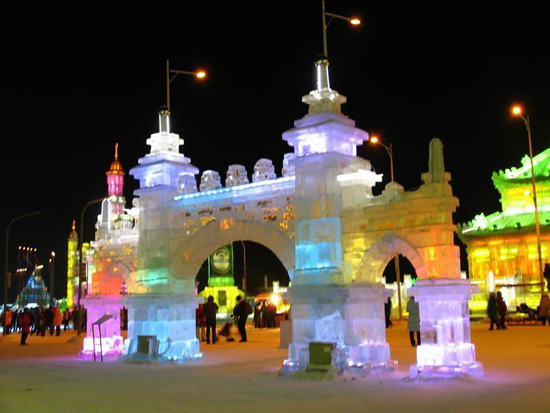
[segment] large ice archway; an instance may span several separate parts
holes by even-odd
[[[273,225],[252,221],[233,220],[231,225],[223,226],[215,222],[208,224],[192,235],[182,240],[181,244],[176,246],[173,253],[172,270],[173,278],[184,279],[194,278],[204,262],[213,251],[222,246],[238,240],[251,241],[261,244],[270,249],[282,263],[291,278],[295,260],[294,249],[294,241],[277,229]]]
[[[377,243],[367,250],[361,262],[356,281],[361,282],[380,282],[384,269],[388,263],[396,254],[400,254],[404,256],[410,261],[414,268],[419,279],[427,278],[427,272],[421,254],[410,243],[403,239],[398,237],[391,233],[387,233]]]

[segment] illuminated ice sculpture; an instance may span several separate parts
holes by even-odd
[[[284,133],[282,138],[294,147],[295,158],[290,164],[294,166],[296,179],[296,213],[297,217],[295,247],[296,257],[294,275],[288,294],[292,307],[293,342],[289,346],[289,357],[284,363],[284,371],[291,372],[305,369],[309,362],[309,344],[316,341],[336,343],[336,347],[333,351],[333,364],[342,368],[353,368],[365,371],[390,369],[396,365],[390,358],[390,352],[385,335],[384,304],[391,293],[380,284],[370,283],[351,283],[350,274],[343,271],[344,263],[342,247],[342,189],[338,177],[348,170],[356,156],[356,147],[368,139],[368,133],[355,127],[355,122],[341,113],[339,106],[347,100],[329,87],[328,60],[322,59],[316,63],[317,77],[317,88],[302,99],[309,105],[309,113],[295,123],[295,128]],[[376,178],[372,170],[367,172],[374,184]]]
[[[179,150],[184,141],[178,135],[170,132],[170,112],[164,108],[159,112],[160,133],[153,134],[147,142],[151,147],[150,153],[139,159],[139,164],[129,172],[140,182],[140,188],[134,192],[140,198],[139,241],[138,261],[135,282],[126,299],[128,309],[128,338],[125,344],[125,354],[128,361],[140,361],[152,359],[156,361],[173,361],[194,360],[202,358],[195,332],[195,311],[199,302],[204,301],[194,293],[194,280],[175,280],[169,273],[170,261],[171,223],[168,211],[170,202],[176,195],[188,193],[184,188],[193,188],[192,181],[199,172]],[[139,347],[140,337],[151,337],[157,345],[152,353],[142,354]],[[212,171],[207,177],[214,179],[206,185],[219,186],[219,174]],[[202,191],[204,182],[200,182]]]
[[[469,309],[468,302],[477,289],[470,281],[458,279],[432,279],[417,281],[416,285],[408,290],[408,294],[414,297],[419,304],[420,316],[421,340],[422,344],[417,347],[417,364],[410,367],[410,378],[448,377],[464,375],[483,376],[483,365],[476,361],[475,347],[471,342]]]

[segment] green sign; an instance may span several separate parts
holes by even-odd
[[[214,251],[209,257],[208,275],[210,279],[219,277],[224,278],[231,278],[231,283],[229,285],[233,285],[233,279],[234,275],[233,268],[233,251],[232,244],[228,244]],[[219,284],[213,280],[209,280],[209,285]],[[222,284],[228,285],[225,280]]]

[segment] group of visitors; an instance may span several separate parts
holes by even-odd
[[[214,344],[218,341],[216,329],[216,317],[219,309],[218,305],[214,302],[214,298],[210,295],[207,299],[206,303],[198,305],[196,313],[197,338],[202,341],[206,341],[206,344]],[[249,303],[239,295],[236,298],[236,303],[231,316],[238,329],[239,333],[241,337],[240,342],[247,342],[246,324],[248,317],[253,311]],[[220,330],[218,334],[226,337],[227,341],[233,341],[234,339],[230,337],[231,322],[227,322]]]
[[[487,305],[487,314],[489,318],[490,322],[490,326],[489,330],[494,330],[495,325],[497,329],[506,329],[505,320],[507,310],[507,306],[502,296],[502,294],[500,291],[496,293],[496,296],[494,292],[490,293]]]
[[[499,329],[506,329],[506,317],[508,309],[500,291],[495,294],[494,292],[490,293],[487,305],[487,312],[490,322],[489,330],[494,330],[495,325]],[[550,327],[550,298],[548,293],[543,293],[538,306],[536,310],[528,307],[524,302],[518,308],[518,312],[527,313],[530,319],[541,320],[542,326],[546,326],[546,322]]]
[[[272,328],[276,327],[276,318],[277,308],[275,304],[270,300],[259,300],[255,303],[254,310],[254,328]]]

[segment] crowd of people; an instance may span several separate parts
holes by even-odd
[[[60,336],[62,331],[66,331],[71,329],[78,330],[78,323],[81,322],[81,332],[86,332],[87,320],[87,312],[85,308],[82,309],[82,317],[79,316],[78,308],[61,310],[58,306],[49,307],[37,306],[38,307],[20,309],[16,311],[8,308],[6,311],[6,325],[3,329],[7,335],[14,333],[21,333],[21,345],[26,345],[27,336],[39,336],[44,337],[48,334],[51,336]],[[127,321],[127,309],[123,307],[120,314],[121,326],[121,330],[127,330],[128,326]]]
[[[46,334],[60,336],[62,325],[65,332],[69,329],[69,325],[72,321],[76,330],[77,323],[73,321],[78,320],[78,310],[69,311],[68,308],[61,312],[61,308],[56,306],[48,307],[37,306],[32,308],[26,308],[15,311],[7,309],[5,319],[6,317],[5,334],[18,333],[22,333],[20,345],[26,345],[26,340],[28,335],[45,336]],[[83,315],[83,324],[85,327],[85,309]]]
[[[277,307],[272,301],[268,300],[259,300],[255,303],[254,310],[254,328],[272,328],[276,327],[276,319]]]

